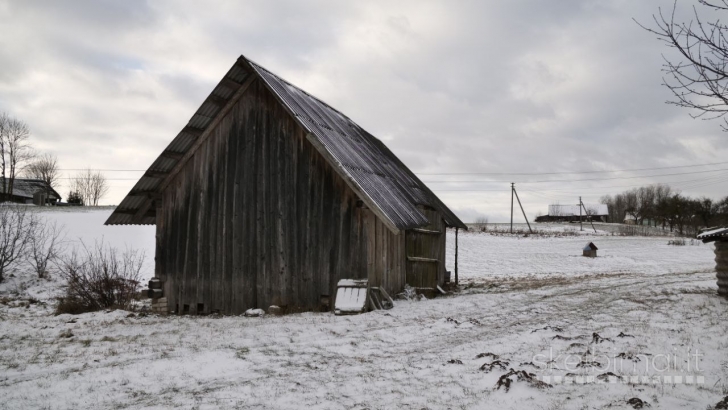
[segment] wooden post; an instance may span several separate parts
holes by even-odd
[[[716,271],[718,290],[718,294],[725,297],[728,297],[728,240],[719,240],[715,242],[715,251]]]
[[[458,275],[458,235],[459,229],[457,226],[455,229],[455,253],[454,262],[455,284],[458,285],[459,278]]]
[[[579,209],[580,211],[580,216],[579,220],[580,224],[580,231],[583,231],[582,220],[582,210],[581,206],[582,202],[581,196],[579,197],[580,205]]]

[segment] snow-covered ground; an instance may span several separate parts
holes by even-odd
[[[492,408],[534,409],[633,408],[626,402],[636,397],[656,408],[705,408],[728,396],[728,301],[716,295],[712,245],[667,246],[668,238],[619,237],[606,234],[553,237],[516,237],[461,232],[459,238],[461,293],[431,300],[397,301],[393,310],[343,317],[325,313],[308,313],[277,317],[155,317],[119,311],[53,316],[51,299],[30,304],[24,296],[7,297],[0,306],[0,408],[25,409],[216,408],[308,408],[312,409],[369,408]],[[126,243],[146,250],[150,262],[153,258],[153,227],[102,227],[109,210],[47,213],[47,217],[62,220],[69,228],[69,237],[98,238],[122,246]],[[511,376],[510,391],[495,388],[500,377],[511,369],[528,372]],[[595,241],[601,255],[595,260],[579,256],[587,241]],[[453,234],[449,234],[448,264],[452,266]],[[0,298],[12,292],[7,285],[0,285]],[[609,375],[633,377],[628,384]],[[30,285],[25,294],[41,285]]]

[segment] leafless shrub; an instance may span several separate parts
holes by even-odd
[[[131,248],[121,252],[114,248],[101,242],[96,242],[94,246],[90,247],[81,242],[81,246],[73,250],[70,255],[61,258],[59,265],[59,272],[66,281],[66,295],[60,299],[55,313],[68,313],[75,314],[112,308],[129,309],[135,299],[141,276],[141,270],[145,254]]]
[[[606,226],[602,229],[610,231],[613,236],[635,236],[648,237],[671,236],[674,234],[664,229],[641,225],[613,225],[611,226]]]
[[[538,229],[534,229],[531,231],[527,228],[522,228],[518,227],[513,229],[513,233],[507,225],[491,224],[491,228],[488,228],[487,233],[492,236],[500,236],[509,237],[513,236],[524,237],[548,238],[555,237],[565,237],[580,236],[579,232],[575,230],[568,230],[559,231],[546,229],[542,230]],[[473,228],[481,232],[487,232],[483,229],[479,229],[476,224]]]
[[[64,226],[56,224],[58,222],[49,223],[43,220],[37,219],[34,223],[31,229],[32,231],[29,240],[29,244],[26,257],[28,262],[37,274],[39,278],[48,278],[50,268],[55,260],[56,262],[65,249],[65,231]]]
[[[0,282],[4,280],[4,275],[7,269],[25,256],[33,235],[34,228],[38,223],[36,215],[27,211],[27,207],[23,206],[9,205],[0,206]]]
[[[488,225],[489,221],[488,217],[480,217],[476,219],[475,223],[480,231],[485,232],[488,230]]]

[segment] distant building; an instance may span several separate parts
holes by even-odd
[[[584,204],[584,209],[578,205],[559,205],[555,204],[549,206],[549,214],[536,217],[536,222],[575,222],[580,220],[580,214],[582,221],[590,221],[608,222],[608,206],[605,204]]]
[[[61,195],[56,191],[45,181],[34,179],[21,179],[15,178],[12,194],[10,198],[6,200],[15,203],[32,204],[38,201],[37,205],[42,203],[49,205],[54,204],[62,199]],[[0,200],[4,197],[3,193],[5,189],[9,189],[8,185],[10,181],[6,180],[6,184],[2,184],[2,178],[0,178]],[[34,196],[37,201],[34,202]]]
[[[635,225],[637,222],[637,218],[631,213],[627,212],[625,215],[623,222],[624,224],[631,225]]]
[[[638,221],[637,217],[633,214],[629,212],[626,212],[624,218],[623,223],[627,225],[637,225]],[[652,219],[647,218],[643,218],[639,224],[641,225],[650,226],[656,226],[655,221]]]

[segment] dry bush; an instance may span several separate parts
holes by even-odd
[[[59,226],[57,222],[49,223],[38,218],[33,225],[26,257],[28,262],[37,274],[39,278],[48,278],[50,273],[50,268],[58,259],[63,253],[65,249],[65,228],[61,225]]]
[[[6,270],[24,257],[31,241],[35,228],[39,222],[37,217],[34,213],[28,212],[27,207],[20,205],[0,205],[0,282],[3,281]]]
[[[598,224],[599,229],[608,232],[613,236],[625,236],[632,237],[630,236],[651,237],[671,237],[676,235],[665,228],[643,225],[619,224]]]
[[[61,275],[66,281],[66,295],[60,298],[56,310],[56,314],[65,313],[76,314],[113,308],[130,309],[135,298],[141,277],[141,270],[144,259],[144,253],[131,249],[120,252],[115,248],[98,241],[94,246],[90,247],[81,242],[81,246],[73,250],[70,255],[61,258],[58,268]]]
[[[480,231],[485,233],[488,229],[489,218],[487,217],[480,217],[476,219],[475,224]]]
[[[533,229],[532,231],[527,228],[515,227],[511,234],[510,227],[493,224],[493,225],[487,232],[493,236],[512,236],[535,237],[542,237],[546,238],[557,237],[565,237],[580,236],[579,232],[575,230],[571,230],[567,229],[563,231],[550,230],[546,229],[545,230]],[[485,232],[485,230],[481,230],[481,232]]]

